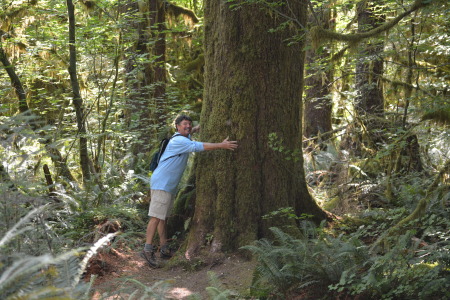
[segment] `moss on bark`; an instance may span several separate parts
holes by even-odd
[[[201,141],[219,142],[228,137],[239,142],[239,148],[235,151],[215,151],[198,156],[196,206],[193,223],[188,242],[188,257],[205,244],[205,239],[211,240],[211,250],[235,250],[266,234],[269,226],[294,222],[287,219],[279,220],[274,224],[262,221],[261,216],[283,207],[294,207],[297,213],[310,213],[322,220],[326,215],[317,205],[308,193],[304,177],[303,161],[289,162],[279,153],[274,152],[269,146],[269,134],[274,132],[282,139],[287,149],[301,149],[301,98],[303,82],[303,43],[288,46],[285,41],[294,34],[293,27],[270,34],[268,30],[278,25],[278,18],[255,6],[244,6],[237,10],[231,10],[224,1],[211,1],[205,3],[205,84],[204,101],[201,118],[202,130]],[[300,1],[290,7],[301,20],[306,20],[306,1]]]

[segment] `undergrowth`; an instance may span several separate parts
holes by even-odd
[[[370,248],[370,237],[380,234],[395,222],[404,217],[406,210],[400,209],[385,211],[381,210],[366,214],[363,222],[349,218],[332,229],[321,226],[317,228],[305,221],[302,222],[303,237],[295,238],[277,228],[270,228],[276,237],[272,240],[264,239],[243,248],[251,251],[258,258],[258,265],[256,269],[252,286],[252,295],[259,298],[283,299],[307,290],[313,298],[331,299],[338,298],[342,294],[354,297],[359,295],[369,299],[442,299],[450,297],[450,234],[448,230],[450,223],[449,219],[437,214],[432,214],[410,223],[405,234],[389,238],[388,242],[390,246],[382,253],[373,253]]]
[[[0,183],[0,293],[2,299],[90,299],[92,282],[84,282],[83,277],[91,257],[106,244],[113,248],[117,242],[132,248],[134,244],[141,243],[147,217],[132,198],[106,198],[103,192],[101,202],[95,201],[100,196],[94,189],[89,193],[82,191],[68,193],[61,186],[52,198],[45,194],[45,189],[35,185],[32,192],[24,193],[25,181],[20,190],[14,187],[21,177],[19,173],[15,182]],[[130,184],[123,183],[118,188],[125,194],[133,194],[134,185],[131,179]],[[123,190],[129,188],[128,192]]]

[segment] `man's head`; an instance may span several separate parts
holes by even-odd
[[[192,120],[189,116],[185,115],[181,115],[176,118],[175,123],[177,132],[178,132],[182,135],[187,137],[191,132],[192,128]]]

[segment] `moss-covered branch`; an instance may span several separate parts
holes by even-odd
[[[361,40],[369,38],[377,35],[390,29],[400,22],[403,18],[407,16],[413,12],[421,8],[426,6],[432,2],[428,0],[416,0],[412,6],[407,10],[402,13],[395,18],[390,21],[385,23],[380,26],[368,31],[352,34],[343,34],[335,32],[331,30],[325,29],[319,26],[315,26],[311,28],[310,33],[311,38],[312,42],[314,48],[318,48],[324,42],[332,40],[336,40],[346,42],[353,44],[360,42]]]
[[[422,116],[421,121],[430,120],[434,121],[434,122],[439,124],[444,125],[450,124],[450,110],[447,106],[446,108],[439,108],[432,111],[430,111],[426,113]]]
[[[166,7],[166,11],[171,15],[175,17],[175,18],[181,15],[186,18],[190,20],[195,24],[199,22],[199,20],[194,11],[191,10],[187,8],[180,6],[177,5],[173,3],[170,3],[166,1],[165,3]]]

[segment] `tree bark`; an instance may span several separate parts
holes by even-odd
[[[413,90],[413,71],[416,65],[416,56],[417,46],[415,46],[416,35],[415,32],[416,31],[415,26],[416,21],[414,17],[410,22],[411,35],[410,40],[408,43],[408,49],[407,53],[408,57],[408,64],[406,77],[404,89],[405,89],[404,94],[405,101],[404,106],[404,110],[402,124],[404,129],[406,129],[408,110]]]
[[[187,257],[194,256],[208,237],[212,237],[211,251],[234,250],[262,236],[268,236],[268,226],[281,226],[291,222],[286,218],[263,221],[262,216],[284,207],[292,207],[297,214],[306,213],[313,214],[315,220],[326,219],[326,214],[318,206],[307,190],[301,153],[290,161],[286,160],[288,153],[274,151],[269,145],[269,135],[275,133],[282,141],[284,149],[301,151],[301,141],[303,69],[304,64],[303,41],[287,47],[285,40],[295,34],[293,27],[274,33],[267,32],[278,25],[280,19],[255,5],[246,5],[237,10],[230,9],[226,1],[208,0],[205,4],[205,81],[204,102],[201,117],[202,130],[200,139],[204,141],[219,142],[228,136],[233,140],[239,141],[239,148],[235,151],[214,151],[198,155],[198,166],[196,172],[196,200],[194,217],[189,235]],[[279,7],[286,13],[294,13],[300,22],[306,24],[307,0],[302,0]]]
[[[14,67],[9,61],[6,54],[3,49],[1,43],[0,44],[0,61],[3,65],[10,78],[12,86],[13,86],[15,90],[19,100],[19,110],[22,114],[23,113],[27,112],[29,108],[28,107],[26,100],[26,94],[24,89],[19,78],[16,73]]]
[[[332,108],[331,87],[330,83],[333,75],[333,70],[328,62],[330,58],[330,46],[323,46],[316,50],[309,48],[306,52],[306,63],[308,67],[306,71],[305,86],[304,131],[305,138],[312,138],[332,131]],[[326,29],[330,29],[331,10],[325,8],[315,15],[315,19]],[[321,139],[326,139],[331,136],[323,135]],[[309,16],[310,22],[313,16]]]
[[[365,44],[360,52],[356,67],[356,84],[357,94],[355,108],[359,115],[372,114],[379,114],[384,112],[384,101],[382,84],[383,68],[383,57],[384,43],[380,40],[365,43]],[[366,32],[377,27],[384,22],[384,17],[375,15],[373,8],[374,3],[366,1],[361,1],[358,5],[357,11],[358,17],[358,32]]]
[[[155,108],[152,112],[153,114],[153,124],[158,126],[165,125],[167,109],[165,104],[166,82],[166,71],[165,67],[166,59],[166,39],[165,28],[166,16],[165,1],[155,0],[150,0],[150,8],[149,23],[151,30],[151,37],[155,42],[154,47],[149,49],[150,54],[156,58],[151,66],[152,70],[150,80],[154,87],[152,97]]]
[[[15,191],[17,191],[17,187],[16,186],[9,175],[8,171],[5,169],[2,163],[0,163],[0,181],[1,183],[5,183],[8,190]]]
[[[72,0],[67,0],[67,4],[69,24],[69,54],[70,56],[69,71],[73,93],[73,104],[75,108],[76,116],[79,138],[80,164],[83,176],[83,182],[85,183],[90,180],[91,176],[89,166],[88,140],[86,136],[85,115],[82,98],[80,92],[79,84],[77,76],[76,54],[75,39],[75,21],[74,6]]]
[[[49,194],[47,194],[51,197],[55,197],[55,189],[53,180],[51,174],[50,170],[47,164],[44,164],[43,166],[44,176],[49,190]]]
[[[157,137],[158,129],[165,125],[167,114],[165,100],[166,79],[165,62],[166,43],[165,36],[165,6],[162,0],[147,0],[140,3],[135,2],[127,6],[132,13],[129,21],[132,28],[136,33],[138,39],[133,42],[133,46],[128,53],[126,65],[126,77],[129,100],[127,104],[127,111],[126,115],[128,124],[130,129],[137,132],[138,137],[132,147],[132,151],[135,155],[149,151],[151,147],[151,141]]]
[[[55,178],[62,176],[64,181],[72,181],[72,182],[76,181],[71,172],[65,160],[59,150],[53,145],[51,141],[47,141],[46,146],[46,150],[52,161],[56,170],[56,173]]]

